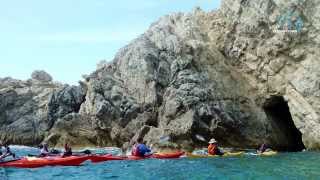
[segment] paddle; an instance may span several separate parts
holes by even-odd
[[[75,153],[81,153],[89,155],[93,153],[89,150],[88,149],[78,152]]]
[[[38,157],[39,155],[28,154],[27,156],[30,157]]]
[[[203,142],[207,142],[205,138],[202,136],[198,134],[196,134],[195,137],[199,140]]]
[[[48,157],[52,157],[59,156],[59,154],[48,154],[47,156],[43,156],[31,154],[26,155],[29,157],[35,157],[39,158]]]
[[[55,149],[51,149],[50,152],[50,154],[60,154],[63,153],[59,150]]]
[[[87,150],[80,151],[76,151],[71,154],[74,156],[82,156],[83,154],[88,155],[92,154],[92,152],[91,151],[87,149]]]
[[[164,144],[169,142],[170,140],[170,136],[168,135],[164,135],[160,137],[158,142],[160,143],[158,144]],[[158,153],[159,152],[151,152],[150,155]],[[150,148],[152,148],[153,144],[152,145],[151,143]]]
[[[159,143],[162,144],[168,142],[170,140],[170,136],[166,135],[162,136],[159,138]]]
[[[88,155],[93,153],[89,150],[87,148],[86,150],[79,151],[75,151],[72,153],[78,154],[76,153],[81,154],[87,154]],[[62,151],[55,149],[53,149],[49,152],[52,154],[61,154],[62,152]]]
[[[73,155],[76,156],[80,156],[84,154],[89,155],[93,153],[89,150],[87,148],[86,150],[73,152]],[[48,155],[49,156],[56,156],[62,154],[62,151],[56,149],[52,149]],[[42,157],[39,155],[29,154],[26,156],[33,157]]]
[[[62,153],[61,152],[61,151],[56,149],[51,149],[47,156],[56,156]],[[42,157],[40,155],[30,154],[26,155],[29,157]]]
[[[251,149],[239,148],[234,148],[235,151],[239,151],[252,152],[256,152],[256,150],[255,149]]]

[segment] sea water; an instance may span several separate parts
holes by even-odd
[[[163,179],[215,179],[320,179],[320,153],[314,152],[302,152],[298,153],[281,153],[275,156],[265,157],[261,156],[245,155],[237,157],[205,158],[193,159],[187,158],[183,158],[171,160],[166,160],[150,159],[138,161],[110,161],[98,164],[93,164],[89,162],[85,162],[82,166],[76,167],[48,167],[32,169],[0,168],[0,180],[78,180],[94,180],[117,179],[140,179],[154,180]],[[22,156],[28,154],[37,153],[36,149],[22,147],[24,148],[14,148],[18,155]]]

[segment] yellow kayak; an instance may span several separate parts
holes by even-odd
[[[225,154],[221,156],[217,155],[200,155],[189,153],[188,152],[187,157],[192,158],[211,158],[222,157],[226,157],[239,156],[245,153],[241,151],[242,152],[229,152],[223,153]]]
[[[268,156],[272,156],[277,154],[279,152],[273,151],[266,151],[268,152],[264,152],[257,155]]]

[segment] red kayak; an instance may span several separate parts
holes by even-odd
[[[10,161],[8,162],[4,162],[0,163],[0,167],[7,167],[26,168],[37,168],[47,166],[78,166],[82,163],[91,158],[88,156],[77,156],[63,157],[63,158],[59,156],[60,157],[54,156],[56,157],[50,157],[38,158],[30,157],[24,158],[17,160]]]
[[[110,154],[105,154],[107,155],[92,155],[91,154],[90,159],[93,163],[97,163],[107,161],[122,160],[126,160],[126,157],[118,156],[114,156]]]
[[[180,158],[183,154],[184,156],[184,152],[177,152],[173,153],[161,153],[153,154],[149,156],[144,157],[134,156],[113,156],[109,154],[107,155],[92,155],[90,158],[90,160],[94,163],[102,162],[106,161],[121,160],[140,160],[152,158],[161,159],[169,159]]]

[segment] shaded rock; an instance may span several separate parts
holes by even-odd
[[[79,112],[81,104],[82,104],[85,99],[85,95],[86,93],[84,88],[79,86],[71,86],[67,85],[62,88],[56,91],[55,91],[50,95],[48,105],[48,125],[49,123],[48,129],[50,129],[54,123],[54,121],[65,116],[66,115],[73,112]]]

